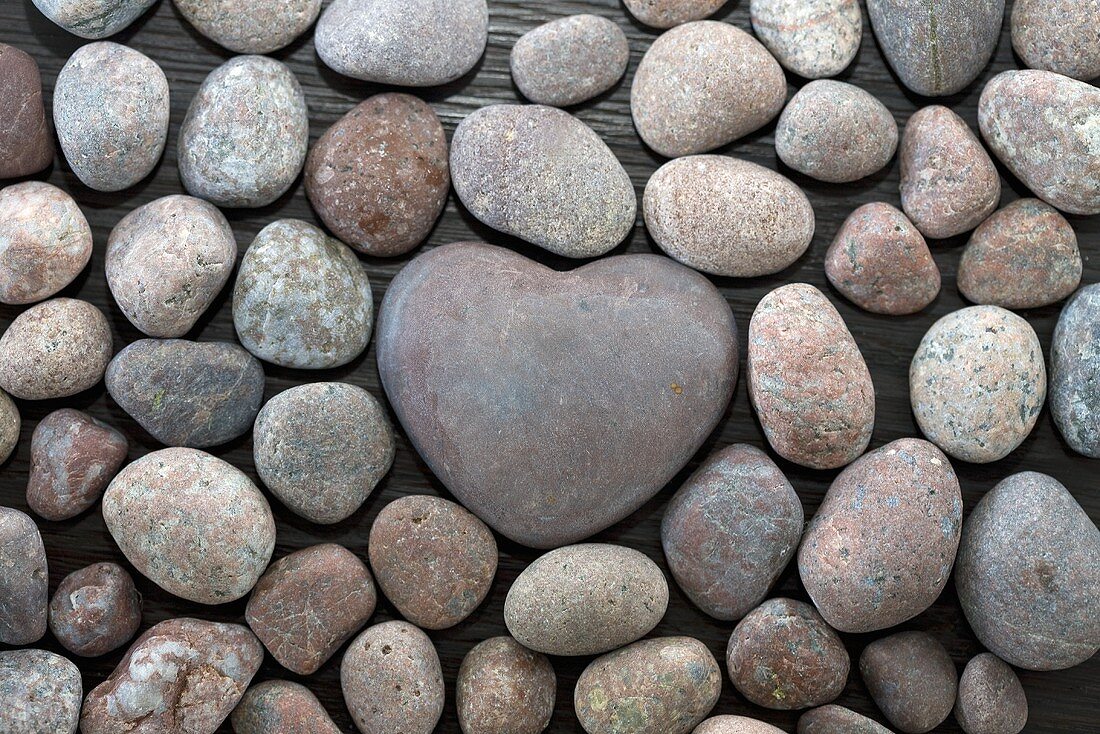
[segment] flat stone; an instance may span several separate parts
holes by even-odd
[[[1013,48],[1028,67],[1055,72],[1084,82],[1100,77],[1100,48],[1092,31],[1100,25],[1100,6],[1089,0],[1014,0],[1011,15],[1011,35]]]
[[[1095,329],[1100,320],[1100,283],[1082,288],[1066,306],[1059,317],[1052,340],[1049,391],[1051,412],[1056,426],[1066,442],[1074,451],[1092,458],[1100,458],[1100,338]]]
[[[537,104],[565,107],[591,99],[611,89],[624,75],[629,61],[630,51],[626,35],[616,23],[604,17],[590,14],[580,14],[557,19],[539,26],[520,37],[513,47],[510,57],[510,67],[513,81],[527,99]]]
[[[232,713],[231,720],[234,734],[341,734],[341,731],[331,719],[321,703],[309,689],[297,683],[281,680],[269,680],[250,687]]]
[[[17,178],[36,173],[51,165],[54,155],[53,138],[46,121],[40,72],[36,61],[27,53],[13,46],[0,43],[0,119],[5,120],[5,128],[0,134],[0,179]]]
[[[75,571],[62,580],[50,602],[49,609],[49,629],[66,649],[79,656],[92,657],[103,655],[127,643],[137,631],[142,621],[142,597],[137,591],[131,576],[117,563],[100,562]]]
[[[932,730],[945,720],[951,712],[956,698],[958,676],[953,662],[942,644],[926,632],[913,631],[899,633],[874,641],[864,649],[859,662],[860,671],[868,691],[878,707],[895,727],[906,734],[923,734]]]
[[[174,0],[174,4],[184,18],[202,35],[232,51],[242,54],[266,54],[285,47],[307,31],[320,14],[323,0],[207,0]]]
[[[65,658],[44,650],[25,649],[0,651],[0,708],[4,713],[4,734],[77,734],[81,706],[82,688],[80,672],[74,664]]]
[[[5,613],[0,618],[0,643],[7,645],[27,645],[37,642],[46,633],[48,614],[48,563],[41,537],[33,520],[23,512],[12,508],[0,507],[0,599]]]
[[[644,24],[655,28],[666,29],[689,22],[703,19],[715,13],[725,4],[725,0],[624,0],[624,4],[631,15]]]
[[[893,734],[890,730],[873,720],[854,711],[837,705],[829,704],[806,712],[799,719],[797,727],[797,734]]]
[[[554,711],[556,691],[556,678],[554,669],[546,656],[527,649],[510,637],[502,636],[482,641],[473,647],[463,659],[455,685],[457,714],[460,727],[464,734],[540,734],[546,730]]]
[[[1019,734],[1026,726],[1028,715],[1028,705],[1025,692],[1016,674],[1009,665],[991,653],[981,653],[968,662],[960,679],[954,712],[956,720],[966,734]]]
[[[785,68],[803,77],[817,79],[835,76],[849,66],[858,51],[862,37],[862,16],[858,0],[752,0],[750,4],[751,22],[757,37]]]
[[[33,0],[34,4],[43,15],[68,32],[85,39],[101,39],[115,34],[129,26],[154,4],[157,0],[100,0],[92,4],[86,0]]]
[[[17,406],[6,393],[0,390],[0,464],[4,463],[13,453],[18,444],[21,425],[20,415]]]

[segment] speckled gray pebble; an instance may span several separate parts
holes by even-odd
[[[62,580],[49,604],[49,629],[65,648],[77,655],[88,657],[103,655],[127,643],[137,631],[142,621],[142,598],[136,589],[132,577],[119,564],[102,561],[75,571]]]
[[[81,707],[82,687],[80,671],[72,662],[54,653],[34,649],[0,651],[0,726],[5,734],[76,734]]]
[[[99,39],[108,37],[126,28],[158,0],[100,0],[96,3],[85,0],[33,0],[35,6],[49,19],[67,31],[82,38]]]
[[[836,76],[849,65],[858,51],[862,36],[862,16],[858,0],[751,0],[750,9],[752,26],[757,36],[784,67],[801,76],[812,79]]]
[[[1028,705],[1025,692],[1016,674],[1009,665],[991,653],[981,653],[967,663],[959,682],[957,698],[954,711],[956,720],[966,734],[1019,734],[1026,725],[1028,716]]]
[[[1011,16],[1011,36],[1014,49],[1028,67],[1051,71],[1087,82],[1100,76],[1100,43],[1097,43],[1096,30],[1100,25],[1100,5],[1093,0],[1014,0]]]
[[[614,86],[626,71],[630,53],[626,35],[616,23],[601,16],[583,14],[561,18],[539,26],[520,37],[511,51],[510,66],[513,80],[523,95],[533,103],[563,107],[576,104],[601,94]]]
[[[306,31],[319,16],[323,0],[174,0],[174,4],[180,12],[201,34],[234,52],[245,54],[263,54],[275,51],[289,44]]]
[[[624,4],[631,15],[639,21],[654,28],[666,29],[689,22],[703,19],[715,13],[725,4],[725,0],[624,0]]]
[[[1100,459],[1100,284],[1093,284],[1080,290],[1065,307],[1059,317],[1052,339],[1050,373],[1050,404],[1054,422],[1062,436],[1073,450],[1088,457]],[[0,457],[4,453],[0,445]]]
[[[0,507],[0,609],[4,610],[0,618],[0,643],[7,645],[26,645],[38,641],[46,632],[48,613],[48,563],[41,536],[33,520],[23,512],[12,508]]]
[[[14,451],[18,443],[21,424],[20,414],[16,405],[4,391],[0,389],[0,464],[4,463]]]
[[[868,691],[878,707],[895,727],[906,734],[924,734],[941,724],[950,714],[956,699],[958,677],[953,661],[942,644],[928,633],[914,631],[899,633],[874,641],[864,649],[859,662],[860,672]]]

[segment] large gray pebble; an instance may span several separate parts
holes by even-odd
[[[0,617],[0,643],[7,645],[24,645],[36,642],[46,633],[48,615],[48,562],[39,530],[30,516],[14,508],[0,507],[0,608],[4,612]]]
[[[1087,82],[1100,76],[1100,44],[1097,39],[1097,30],[1100,26],[1100,4],[1092,0],[1014,0],[1011,16],[1011,35],[1014,49],[1028,67],[1050,71]]]
[[[0,652],[0,729],[6,734],[77,734],[82,696],[81,671],[67,658],[43,650],[25,649]]]
[[[179,11],[201,34],[234,52],[248,54],[264,54],[283,48],[305,32],[317,18],[321,10],[323,0],[173,0]]]
[[[1094,284],[1081,289],[1063,309],[1054,332],[1051,349],[1050,404],[1054,421],[1060,432],[1072,449],[1090,458],[1100,458],[1100,284]]]
[[[784,67],[801,76],[812,79],[836,76],[849,65],[858,51],[862,36],[862,15],[858,0],[752,0],[750,10],[753,29],[762,42]]]
[[[158,0],[100,0],[94,3],[87,0],[33,0],[36,7],[49,19],[67,31],[83,38],[92,39],[106,38],[126,28]]]
[[[539,26],[520,37],[511,51],[510,64],[513,81],[525,97],[535,103],[564,107],[590,99],[610,89],[626,72],[630,51],[626,35],[616,23],[598,15],[582,14],[559,19]]]

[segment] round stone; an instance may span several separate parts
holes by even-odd
[[[1028,67],[1054,72],[1083,81],[1088,81],[1100,76],[1100,47],[1093,32],[1100,24],[1100,6],[1090,0],[1014,0],[1011,15],[1011,34],[1013,48]]]
[[[858,51],[862,37],[862,16],[858,0],[752,0],[750,4],[751,21],[755,34],[783,66],[802,77],[818,79],[837,75],[849,65]]]
[[[861,675],[872,698],[894,727],[907,734],[923,734],[932,730],[945,720],[951,712],[956,698],[958,676],[953,662],[942,644],[926,632],[913,631],[899,633],[874,641],[864,649],[859,662]]]
[[[33,0],[34,4],[43,15],[65,30],[82,38],[91,39],[105,38],[119,32],[130,25],[156,2],[156,0],[99,0],[93,3],[86,0]]]
[[[322,704],[310,690],[297,683],[281,680],[269,680],[249,687],[230,717],[234,734],[341,734],[341,731],[331,719]]]
[[[16,405],[6,393],[0,390],[0,464],[4,463],[13,453],[18,443],[21,424],[20,414]]]
[[[204,36],[236,53],[245,54],[266,54],[285,47],[308,30],[321,12],[322,0],[218,0],[174,0],[175,6],[189,23]]]
[[[707,719],[693,730],[693,734],[779,734],[784,731],[762,721],[745,717],[730,715],[721,715]],[[834,731],[829,734],[836,734]]]
[[[4,734],[77,734],[82,695],[81,674],[77,667],[64,657],[42,650],[24,649],[0,651],[0,710],[4,711]]]
[[[138,630],[142,617],[142,600],[130,575],[119,564],[102,562],[85,567],[66,576],[59,585],[49,605],[49,629],[67,650],[84,657],[93,657],[105,654],[126,644]]]
[[[1066,306],[1059,317],[1052,341],[1050,371],[1050,407],[1055,424],[1066,442],[1074,451],[1092,458],[1100,458],[1100,336],[1097,332],[1097,325],[1100,321],[1100,283],[1082,288]],[[0,441],[0,457],[4,453]]]
[[[642,23],[655,28],[666,29],[689,22],[703,19],[715,13],[725,4],[724,0],[624,0],[624,4],[632,16]]]
[[[455,687],[458,720],[463,734],[540,734],[546,730],[553,714],[556,694],[556,676],[549,659],[541,654],[527,649],[508,636],[490,638],[475,645],[466,655],[459,670]]]
[[[797,727],[797,734],[893,734],[890,730],[873,720],[854,711],[837,705],[830,704],[806,712],[799,719]]]
[[[40,72],[36,61],[27,53],[13,46],[0,43],[0,119],[5,120],[5,127],[0,133],[0,179],[18,178],[39,172],[51,164],[54,156],[53,137],[46,121]]]
[[[23,512],[12,508],[0,507],[0,597],[3,601],[4,614],[0,616],[0,643],[7,645],[27,645],[37,642],[46,633],[48,613],[48,562],[41,536],[33,520]]]
[[[513,81],[527,99],[537,104],[565,107],[591,99],[611,89],[624,76],[629,60],[630,50],[626,35],[616,23],[601,16],[584,14],[565,17],[543,24],[521,36],[513,47],[510,57],[510,67]]]
[[[968,662],[960,679],[954,712],[956,720],[966,734],[1019,734],[1026,726],[1028,715],[1028,705],[1025,692],[1016,674],[1009,665],[991,653],[981,653]]]

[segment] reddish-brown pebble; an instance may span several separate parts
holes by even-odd
[[[726,0],[623,0],[627,9],[638,21],[655,28],[666,29],[688,22],[700,20],[714,14],[724,4]]]
[[[1087,82],[1100,76],[1100,45],[1097,41],[1096,30],[1100,25],[1100,5],[1093,0],[1014,0],[1011,14],[1011,34],[1013,48],[1028,67],[1050,71]]]
[[[860,671],[867,689],[876,704],[894,726],[907,734],[924,734],[942,723],[952,711],[956,697],[958,676],[953,662],[942,644],[926,632],[913,631],[898,633],[871,643],[864,650],[860,658]]]
[[[554,710],[557,678],[548,657],[524,647],[509,636],[487,639],[473,647],[463,659],[456,682],[456,701],[458,720],[463,734],[539,734],[547,728]]]
[[[806,712],[800,717],[797,727],[797,734],[893,734],[889,729],[875,721],[854,711],[837,705],[830,704]]]
[[[26,645],[36,642],[45,634],[47,626],[48,588],[47,556],[37,526],[29,516],[16,509],[0,507],[0,608],[4,609],[0,617],[0,643],[8,645]]]
[[[785,734],[782,730],[764,722],[750,718],[732,715],[719,715],[704,721],[693,730],[692,734]]]
[[[967,664],[959,681],[957,699],[954,711],[956,720],[966,734],[1019,734],[1026,725],[1028,716],[1028,704],[1025,692],[1016,674],[1009,665],[991,653],[982,653],[971,659]]]
[[[0,651],[0,729],[6,734],[77,734],[82,694],[81,673],[72,662],[61,656],[43,650],[25,649]]]
[[[21,419],[17,406],[4,391],[0,389],[0,464],[4,463],[14,451],[18,443],[21,425]]]
[[[142,617],[142,600],[130,575],[119,564],[102,562],[85,567],[70,574],[62,580],[49,605],[49,628],[61,644],[76,655],[91,657],[102,655],[123,645],[131,639],[140,626]]]
[[[309,689],[297,683],[281,680],[270,680],[251,686],[232,713],[231,720],[234,734],[341,734],[340,729],[335,725],[318,699]]]
[[[534,103],[565,107],[596,97],[611,88],[625,73],[629,60],[630,50],[626,35],[616,23],[601,16],[584,14],[565,17],[543,24],[521,36],[513,47],[510,57],[510,67],[513,81],[525,97]]]
[[[54,154],[53,138],[46,122],[40,73],[34,58],[18,48],[0,43],[0,119],[5,122],[0,134],[0,179],[24,177],[40,171],[51,164]]]

